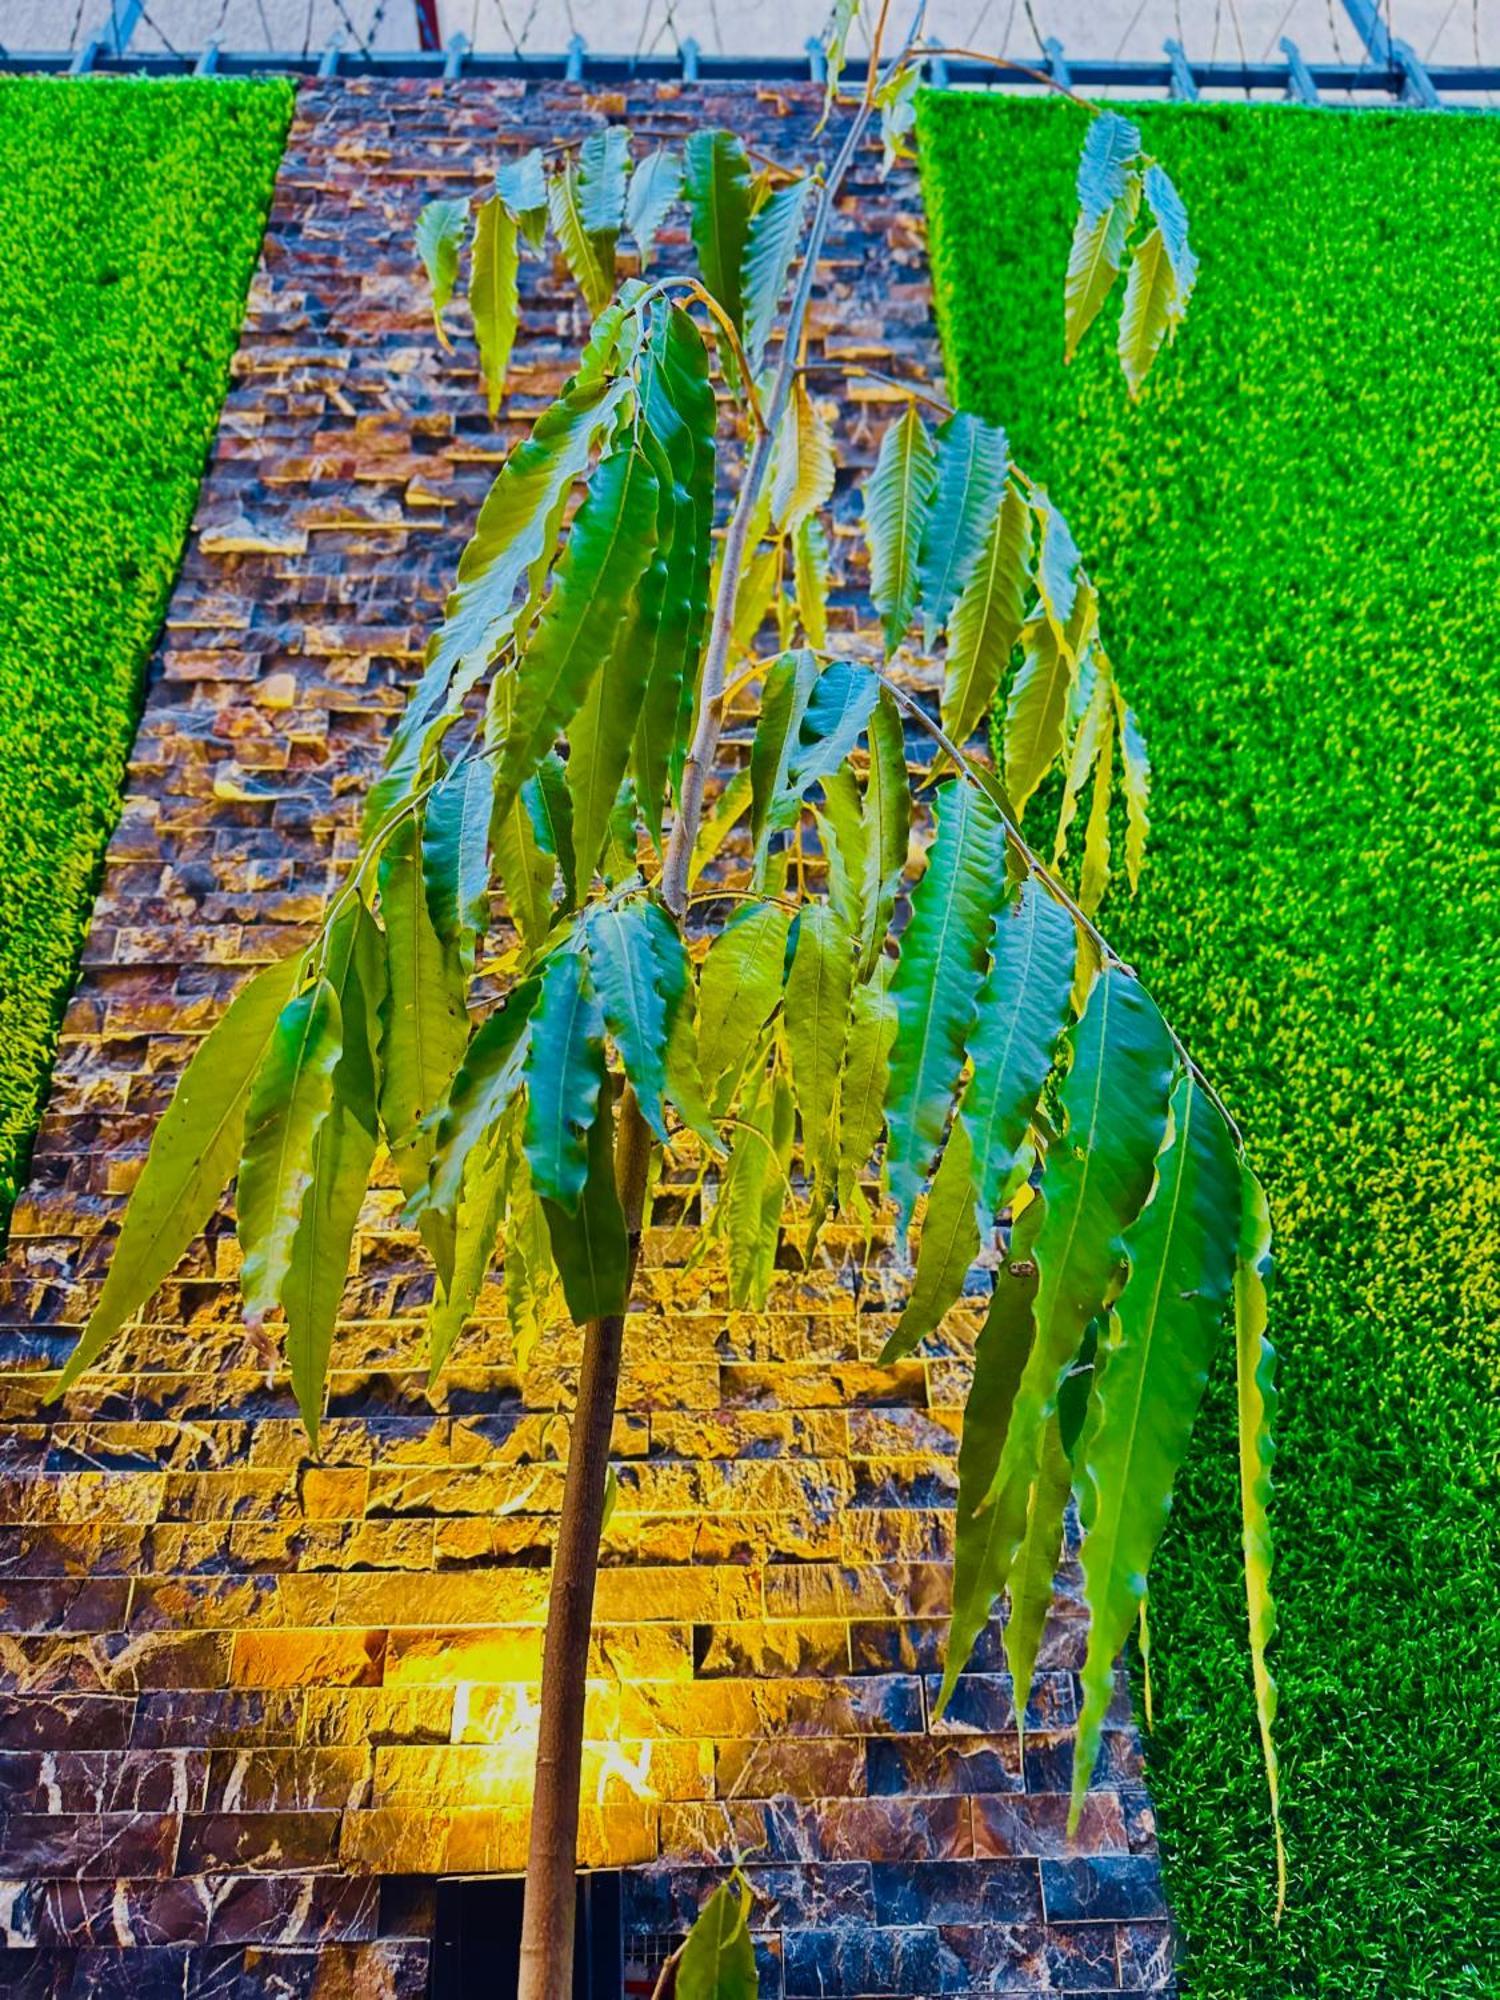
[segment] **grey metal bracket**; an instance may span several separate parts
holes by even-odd
[[[470,51],[470,42],[464,34],[456,32],[449,38],[444,51],[443,78],[448,81],[460,79],[463,71],[465,60]]]
[[[805,41],[805,51],[808,61],[810,81],[817,85],[827,85],[827,65],[825,48],[821,39],[810,35]]]
[[[583,36],[575,32],[567,46],[565,68],[565,80],[571,82],[579,82],[583,81],[587,45]]]
[[[103,52],[104,46],[99,38],[91,38],[79,47],[68,66],[68,73],[78,77],[88,75],[93,69],[97,57]]]
[[[1401,78],[1401,99],[1409,105],[1432,110],[1444,108],[1422,60],[1407,41],[1391,36],[1374,0],[1344,0],[1345,8],[1372,59],[1396,72]]]
[[[320,56],[316,73],[319,80],[331,80],[337,77],[341,46],[339,37],[333,36]]]
[[[1287,58],[1288,72],[1287,96],[1290,100],[1309,106],[1321,105],[1321,96],[1296,43],[1283,35],[1278,46]]]
[[[1197,102],[1200,92],[1181,42],[1174,38],[1168,38],[1163,44],[1170,68],[1169,96],[1175,101],[1186,102]]]
[[[696,38],[688,37],[680,43],[679,52],[682,64],[682,73],[684,82],[695,83],[699,81],[701,48]]]
[[[216,39],[206,43],[199,56],[194,73],[199,76],[211,76],[217,73],[219,65],[220,44]]]
[[[1047,37],[1043,43],[1043,51],[1047,70],[1054,82],[1064,89],[1071,89],[1072,78],[1061,41],[1055,37]]]
[[[944,45],[938,37],[930,37],[927,46],[931,52],[925,58],[928,81],[933,87],[943,89],[948,87],[950,79],[947,60],[942,51]]]

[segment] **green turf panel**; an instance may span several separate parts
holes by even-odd
[[[1105,639],[1149,736],[1156,769],[1153,843],[1138,904],[1109,903],[1106,921],[1231,1100],[1268,1184],[1280,1236],[1273,1329],[1284,1359],[1278,1482],[1281,1728],[1292,1887],[1285,1924],[1272,1927],[1273,1869],[1246,1658],[1228,1372],[1218,1377],[1153,1585],[1153,1667],[1159,1725],[1147,1750],[1191,1994],[1241,2000],[1326,1993],[1347,2000],[1447,2000],[1500,1994],[1500,1400],[1500,565],[1496,565],[1500,401],[1500,119],[1156,106],[1140,122],[1185,195],[1203,268],[1186,327],[1132,410],[1112,351],[1118,299],[1071,368],[1062,366],[1062,290],[1083,114],[1070,106],[951,95],[925,97],[919,123],[940,320],[954,394],[1009,427],[1020,459],[1068,513],[1102,593]]]
[[[224,390],[290,114],[293,92],[282,82],[8,79],[0,79],[0,970],[0,1232],[7,1220],[28,1155],[103,851],[115,821],[146,661],[167,604]]]

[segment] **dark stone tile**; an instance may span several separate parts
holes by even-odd
[[[1159,1866],[1154,1859],[1135,1856],[1103,1855],[1068,1859],[1047,1859],[1040,1866],[1047,1915],[1049,1922],[1112,1919],[1164,1919],[1167,1913]]]
[[[1170,1924],[1166,1922],[1131,1922],[1119,1926],[1118,1949],[1122,1988],[1133,1993],[1169,1994],[1175,1991],[1175,1952]]]
[[[6,1995],[6,2000],[66,2000],[72,1985],[75,1955],[32,1949],[0,1948],[0,1991]]]
[[[1042,1898],[1035,1861],[948,1861],[895,1865],[878,1862],[871,1868],[876,1922],[881,1925],[946,1924],[977,1925],[1042,1921]]]
[[[333,1867],[336,1859],[341,1814],[330,1812],[276,1812],[190,1816],[183,1822],[179,1867],[185,1873],[237,1873],[243,1870],[296,1873]]]
[[[846,1929],[789,1931],[783,1938],[783,1980],[787,2000],[828,1996],[880,1995],[926,1996],[959,1991],[959,1966],[946,1958],[935,1928],[851,1928]]]
[[[177,1815],[150,1813],[55,1814],[22,1812],[10,1815],[4,1831],[5,1866],[21,1878],[101,1878],[162,1877],[171,1871],[181,1822]]]
[[[1045,1948],[1048,1976],[1053,1986],[1068,1991],[1098,1992],[1119,1990],[1115,1927],[1111,1922],[1068,1926],[1048,1925]]]

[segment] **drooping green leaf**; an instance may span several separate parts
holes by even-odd
[[[817,658],[806,649],[782,654],[771,663],[764,678],[759,716],[750,759],[752,791],[751,831],[758,855],[776,825],[776,808],[785,793],[788,764],[796,749],[803,718],[819,673]]]
[[[419,214],[415,235],[416,247],[425,267],[431,290],[434,326],[441,345],[451,351],[452,344],[442,320],[442,312],[452,299],[456,285],[460,250],[468,227],[469,205],[467,199],[437,199],[426,204]]]
[[[664,1104],[667,1088],[668,1007],[646,905],[639,900],[596,908],[588,917],[589,967],[607,1025],[647,1123],[663,1144],[668,1140]]]
[[[1041,616],[1028,620],[1023,629],[1023,657],[1007,699],[1004,738],[1006,787],[1018,817],[1062,752],[1069,699],[1076,663],[1052,619]]]
[[[545,1197],[541,1200],[553,1254],[571,1319],[577,1324],[624,1312],[629,1299],[630,1255],[628,1232],[614,1175],[614,1080],[601,1069],[596,1108],[587,1133],[585,1173],[573,1207]]]
[[[832,432],[822,409],[811,396],[803,377],[796,377],[777,436],[770,488],[771,518],[776,527],[795,534],[831,498],[837,473]]]
[[[1129,1273],[1098,1351],[1092,1400],[1077,1455],[1083,1539],[1084,1596],[1091,1616],[1073,1774],[1072,1813],[1075,1822],[1094,1764],[1114,1687],[1114,1660],[1136,1623],[1151,1560],[1169,1512],[1174,1478],[1184,1458],[1233,1286],[1241,1213],[1240,1171],[1228,1129],[1216,1108],[1186,1073],[1175,1086],[1154,1195],[1122,1239]]]
[[[704,872],[720,852],[751,804],[751,783],[749,769],[741,767],[730,778],[705,812],[694,849],[689,875],[690,888],[696,886]]]
[[[502,164],[497,171],[495,179],[497,193],[517,222],[523,237],[533,248],[539,247],[544,239],[548,212],[543,153],[534,146],[526,152]]]
[[[727,1110],[748,1059],[781,997],[790,921],[789,911],[777,904],[743,905],[713,939],[702,965],[699,982],[698,1055],[704,1095],[715,1117]]]
[[[543,967],[540,997],[535,1008],[524,1061],[527,1101],[524,1145],[537,1194],[571,1214],[576,1210],[588,1170],[587,1133],[597,1114],[605,1074],[604,1017],[582,952],[569,948],[556,951]]]
[[[937,459],[932,439],[914,403],[909,403],[903,415],[887,427],[864,496],[864,524],[870,552],[870,594],[883,625],[887,658],[899,647],[910,625],[918,599],[918,560],[928,521],[937,475]]]
[[[650,154],[635,167],[630,177],[627,195],[626,226],[637,247],[643,270],[649,263],[656,236],[682,188],[682,162],[680,154],[662,147]]]
[[[699,1068],[697,1037],[697,997],[692,968],[681,932],[659,903],[647,898],[638,907],[649,936],[656,964],[656,981],[666,1008],[666,1097],[685,1123],[716,1156],[724,1150],[706,1105]]]
[[[999,911],[993,936],[991,962],[979,993],[969,1047],[973,1068],[959,1112],[971,1142],[976,1202],[986,1225],[996,1216],[1029,1167],[1033,1155],[1027,1134],[1067,1021],[1078,941],[1072,918],[1033,877]]]
[[[821,521],[814,515],[801,522],[793,537],[795,602],[804,640],[809,646],[819,650],[826,649],[828,641],[828,603],[830,560],[827,533]]]
[[[962,1293],[964,1281],[980,1252],[980,1235],[975,1213],[974,1162],[967,1129],[960,1119],[954,1122],[929,1194],[920,1238],[914,1282],[899,1320],[880,1355],[883,1366],[912,1353],[937,1326]]]
[[[888,66],[884,78],[875,94],[875,101],[879,110],[882,147],[882,171],[887,177],[900,161],[914,161],[916,156],[911,141],[916,122],[916,97],[921,84],[921,66],[915,62]]]
[[[342,1032],[330,1110],[315,1132],[311,1154],[311,1183],[304,1200],[280,1297],[286,1314],[286,1346],[293,1388],[310,1439],[316,1444],[334,1331],[350,1259],[351,1244],[369,1182],[378,1140],[376,1053],[380,1008],[385,996],[386,966],[383,939],[363,902],[356,896],[334,921],[327,940],[326,977],[338,1001]]]
[[[1267,1336],[1267,1297],[1272,1270],[1270,1213],[1263,1187],[1248,1167],[1241,1167],[1241,1223],[1234,1285],[1239,1463],[1244,1555],[1255,1702],[1277,1852],[1278,1917],[1284,1907],[1286,1892],[1286,1858],[1279,1811],[1279,1768],[1274,1733],[1278,1689],[1267,1664],[1267,1650],[1275,1631],[1276,1613],[1271,1587],[1274,1547],[1269,1515],[1277,1398],[1275,1351]]]
[[[770,826],[791,823],[811,787],[838,770],[864,733],[882,685],[862,662],[836,659],[826,664],[811,686],[794,741],[785,759],[783,784],[770,809]]]
[[[1083,662],[1073,687],[1072,706],[1075,714],[1081,705],[1065,761],[1065,779],[1052,857],[1054,869],[1063,860],[1082,789],[1097,760],[1104,735],[1112,719],[1114,694],[1108,670],[1099,670],[1092,656]]]
[[[1163,167],[1154,161],[1144,173],[1144,195],[1162,237],[1165,251],[1172,268],[1176,286],[1173,314],[1174,322],[1180,320],[1185,311],[1196,281],[1198,261],[1189,244],[1187,214],[1177,190]]]
[[[651,640],[646,628],[663,602],[669,553],[658,538],[611,647],[590,678],[582,702],[569,726],[570,747],[565,776],[571,802],[575,858],[586,893],[601,862],[630,757],[633,733],[642,708]],[[671,529],[671,507],[662,510],[668,533]],[[633,867],[634,837],[628,842]],[[605,856],[605,873],[611,872]]]
[[[446,602],[443,624],[429,646],[423,677],[410,697],[393,742],[386,772],[372,789],[366,813],[366,828],[381,824],[393,803],[412,782],[426,743],[435,748],[453,715],[453,708],[516,628],[516,587],[555,541],[554,522],[573,485],[587,467],[596,442],[613,419],[627,384],[596,380],[588,385],[578,384],[542,414],[528,439],[511,453],[482,506],[473,536],[459,560],[456,588]]]
[[[66,1391],[103,1352],[120,1328],[147,1302],[198,1235],[235,1172],[241,1155],[246,1101],[280,1015],[302,971],[301,955],[262,968],[241,988],[219,1022],[198,1045],[156,1127],[145,1163],[128,1202],[105,1281],[88,1321],[56,1384],[49,1390],[49,1401]]]
[[[1059,1094],[1062,1131],[1049,1147],[1040,1189],[1032,1207],[1038,1212],[1032,1252],[1039,1271],[1035,1340],[1016,1396],[991,1498],[1005,1568],[1021,1541],[1044,1428],[1057,1408],[1059,1389],[1093,1319],[1110,1297],[1124,1267],[1124,1234],[1148,1198],[1166,1122],[1174,1050],[1159,1011],[1136,979],[1122,967],[1110,965],[1098,977],[1082,1019],[1070,1034],[1071,1063]]]
[[[751,215],[745,241],[741,282],[744,317],[743,335],[746,354],[752,370],[759,370],[769,336],[774,326],[801,235],[812,181],[804,176],[774,191]]]
[[[944,787],[937,808],[937,827],[925,873],[915,889],[893,986],[899,1021],[886,1106],[889,1135],[886,1158],[892,1192],[903,1229],[941,1143],[961,1075],[974,1007],[986,966],[995,910],[1003,881],[1005,838],[1002,822],[987,796],[961,779]]]
[[[453,1266],[446,1282],[439,1281],[428,1317],[428,1388],[432,1390],[458,1337],[473,1312],[495,1248],[513,1155],[502,1138],[479,1145],[464,1161],[462,1192],[457,1207]]]
[[[607,263],[601,255],[599,242],[591,235],[584,220],[578,166],[571,158],[548,184],[549,212],[553,230],[568,266],[591,314],[598,316],[610,302],[614,284],[613,244]]]
[[[529,1049],[528,1030],[539,999],[542,981],[533,976],[508,992],[472,1036],[434,1126],[428,1199],[436,1207],[454,1212],[459,1204],[466,1162],[479,1156],[495,1135],[522,1082]]]
[[[737,1871],[733,1879],[716,1887],[690,1931],[676,1969],[674,1992],[677,2000],[757,2000],[759,1989],[754,1950],[748,1927],[752,1899],[750,1889]]]
[[[513,1134],[505,1229],[503,1272],[507,1319],[512,1339],[515,1368],[524,1374],[559,1306],[559,1282],[546,1210],[534,1191],[519,1131],[524,1115],[524,1106]]]
[[[508,910],[525,945],[532,952],[539,950],[548,936],[555,913],[556,861],[538,837],[526,787],[493,820],[492,834],[496,867],[505,890]]]
[[[1008,447],[1004,431],[965,411],[957,411],[939,427],[936,437],[936,477],[933,499],[919,554],[919,595],[923,616],[925,646],[931,650],[980,559],[1002,499],[1008,463]]]
[[[398,827],[384,849],[378,872],[381,912],[386,938],[388,984],[381,1012],[380,1074],[380,1119],[403,1191],[410,1198],[426,1185],[432,1156],[432,1129],[423,1121],[444,1099],[467,1046],[468,1026],[462,966],[456,943],[443,944],[432,924],[423,887],[416,824],[409,818]]]
[[[664,795],[680,774],[686,705],[691,703],[707,617],[713,519],[716,411],[703,338],[688,313],[673,307],[654,331],[642,376],[642,404],[649,434],[661,449],[658,548],[666,553],[659,580],[654,565],[641,592],[636,632],[629,642],[643,647],[646,665],[633,746],[633,765],[640,805],[653,840],[661,846]]]
[[[750,1104],[741,1106],[720,1191],[721,1222],[726,1236],[730,1303],[737,1309],[764,1310],[774,1274],[794,1136],[795,1112],[791,1088],[779,1072]]]
[[[825,775],[822,781],[823,803],[816,811],[819,837],[827,863],[827,899],[854,940],[863,940],[865,924],[864,893],[869,833],[864,817],[864,796],[851,767],[847,762],[837,771]]]
[[[1065,358],[1070,360],[1084,332],[1097,314],[1120,268],[1128,235],[1139,205],[1141,138],[1137,125],[1113,112],[1103,112],[1092,120],[1086,135],[1077,174],[1078,211],[1066,278]]]
[[[1081,206],[1075,226],[1065,281],[1065,361],[1071,360],[1084,334],[1099,312],[1122,268],[1128,237],[1139,207],[1141,183],[1134,171],[1127,176],[1123,193],[1112,203],[1095,213]]]
[[[891,1051],[897,1028],[897,1010],[891,987],[896,964],[889,957],[879,956],[868,979],[854,988],[851,1006],[848,1044],[839,1097],[839,1142],[838,1197],[841,1209],[854,1208],[860,1179],[869,1166],[882,1129]]]
[[[607,126],[588,133],[580,147],[578,194],[580,215],[584,229],[594,239],[602,260],[612,273],[615,244],[624,225],[630,157],[629,132],[622,126]]]
[[[470,287],[470,301],[491,417],[499,410],[519,317],[517,223],[497,194],[482,204],[477,215]]]
[[[1153,228],[1137,246],[1130,263],[1118,337],[1118,353],[1132,400],[1137,398],[1154,361],[1176,318],[1179,296],[1177,278],[1160,228]]]
[[[598,465],[572,527],[532,640],[520,662],[512,718],[497,778],[497,805],[501,810],[529,776],[579,708],[593,674],[609,656],[655,542],[658,484],[643,454],[628,445],[607,455]]]
[[[1077,197],[1080,209],[1090,216],[1102,213],[1124,197],[1132,167],[1141,154],[1141,135],[1138,126],[1116,112],[1105,110],[1093,117],[1086,132],[1077,172]]]
[[[942,707],[942,726],[953,741],[962,745],[987,713],[1024,622],[1026,586],[1030,569],[1032,515],[1022,495],[1010,485],[991,521],[986,539],[949,620],[948,653]]]
[[[1034,489],[1030,504],[1039,526],[1039,544],[1035,580],[1043,612],[1055,626],[1060,642],[1064,637],[1073,614],[1082,579],[1079,551],[1066,520],[1043,489]]]
[[[448,771],[427,800],[422,837],[422,868],[429,913],[436,933],[446,949],[458,948],[466,963],[472,966],[473,942],[489,928],[489,842],[494,793],[494,767],[488,758],[470,755]]]
[[[1067,1502],[1072,1490],[1072,1468],[1063,1444],[1060,1420],[1054,1415],[1045,1428],[1025,1534],[1012,1563],[1008,1576],[1009,1612],[1003,1633],[1006,1661],[1012,1679],[1018,1731],[1024,1731],[1024,1719],[1061,1555]]]
[[[1030,1241],[1037,1219],[1034,1203],[1017,1222],[1006,1259],[998,1269],[990,1307],[975,1348],[973,1376],[965,1410],[958,1461],[959,1491],[955,1514],[952,1607],[943,1678],[935,1714],[941,1716],[1007,1581],[1013,1551],[1004,1538],[997,1510],[985,1504],[1000,1464],[1014,1401],[1032,1343],[1037,1274]]]
[[[1122,756],[1124,793],[1127,817],[1126,846],[1126,872],[1132,891],[1138,887],[1149,831],[1149,808],[1151,769],[1146,745],[1136,718],[1115,687],[1116,717]]]
[[[839,1083],[847,1041],[854,967],[852,938],[842,920],[826,903],[810,902],[802,906],[796,920],[793,960],[787,977],[784,1022],[794,1096],[801,1120],[803,1161],[811,1185],[812,1229],[815,1233],[836,1182],[838,1134],[835,1118]]]
[[[278,1305],[306,1195],[312,1181],[314,1145],[333,1104],[333,1072],[342,1050],[342,1023],[338,996],[327,977],[320,977],[283,1007],[249,1094],[236,1199],[237,1229],[243,1252],[241,1284],[247,1320],[256,1326]]]
[[[1114,720],[1112,706],[1106,713],[1095,766],[1090,815],[1086,826],[1084,852],[1078,894],[1079,905],[1086,915],[1094,915],[1102,901],[1109,879],[1110,845],[1109,812],[1114,754]]]
[[[704,284],[721,305],[737,329],[744,330],[743,273],[750,221],[750,165],[742,140],[726,130],[698,130],[689,137],[685,149],[684,187],[689,205],[691,231]]]
[[[862,902],[865,923],[858,971],[862,980],[869,978],[880,958],[890,927],[896,895],[908,856],[911,805],[902,722],[896,700],[888,688],[882,687],[867,724],[870,760],[865,797],[865,816],[868,832]]]

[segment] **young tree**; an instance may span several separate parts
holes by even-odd
[[[293,1389],[314,1442],[353,1230],[382,1145],[437,1272],[429,1342],[434,1384],[497,1256],[520,1366],[561,1310],[585,1331],[546,1633],[523,1939],[523,2000],[570,1992],[586,1656],[631,1282],[663,1153],[697,1165],[707,1231],[724,1252],[735,1302],[763,1306],[795,1191],[808,1257],[830,1213],[921,1228],[909,1294],[883,1358],[906,1355],[943,1321],[983,1246],[1004,1243],[964,1421],[946,1700],[1001,1592],[1010,1590],[1006,1653],[1024,1709],[1071,1493],[1079,1499],[1089,1637],[1074,1776],[1075,1816],[1231,1293],[1236,1303],[1245,1553],[1258,1710],[1273,1800],[1269,1482],[1273,1355],[1265,1338],[1267,1207],[1213,1087],[1094,921],[1110,875],[1110,808],[1119,771],[1132,887],[1147,834],[1148,760],[1101,639],[1098,598],[1060,510],[1012,460],[1004,433],[915,389],[885,433],[863,502],[876,635],[830,648],[826,525],[838,449],[804,352],[818,258],[850,163],[879,117],[889,159],[905,153],[919,68],[910,42],[882,63],[880,16],[865,79],[827,172],[755,168],[735,135],[709,130],[636,161],[623,128],[507,164],[487,200],[430,204],[418,228],[440,337],[472,222],[469,303],[494,410],[517,323],[519,251],[552,229],[596,319],[573,378],[496,477],[366,810],[360,854],[307,947],[250,980],[194,1056],[156,1133],[97,1306],[53,1393],[76,1380],[175,1265],[234,1175],[246,1316],[254,1327],[280,1309]],[[1133,394],[1184,312],[1196,273],[1181,202],[1127,119],[1098,113],[1085,139],[1065,309],[1070,353],[1128,262],[1119,352]],[[745,1888],[719,1889],[677,1970],[682,1993],[746,1990]],[[615,280],[618,239],[628,230],[642,262],[678,198],[686,198],[699,275]],[[759,710],[748,773],[713,785],[726,705],[758,682]],[[722,428],[746,441],[736,495],[714,556]],[[942,662],[938,717],[889,670],[901,652]],[[828,47],[830,115],[854,4],[840,0]],[[1058,809],[1050,861],[1022,826],[1039,796]],[[1003,691],[996,769],[968,747]],[[1064,880],[1070,829],[1089,797],[1076,887]],[[929,750],[913,769],[908,726]]]

